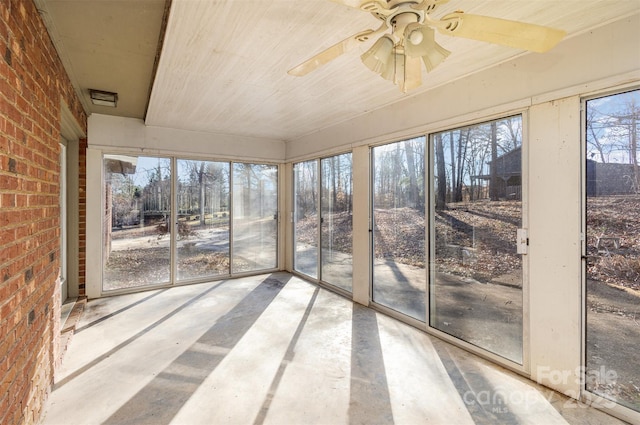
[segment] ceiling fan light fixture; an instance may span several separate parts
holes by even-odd
[[[405,44],[405,51],[407,55],[414,57],[421,57],[427,54],[435,43],[435,31],[430,27],[418,24],[410,24],[406,29],[404,34]]]
[[[432,48],[424,55],[422,57],[423,62],[427,71],[427,72],[431,72],[434,68],[445,60],[449,56],[451,52],[434,42]]]
[[[388,64],[393,55],[394,45],[394,41],[388,36],[382,36],[375,42],[371,48],[361,55],[361,59],[364,65],[373,71],[379,74],[385,72]]]
[[[409,33],[407,38],[406,38],[411,44],[415,45],[419,45],[423,41],[424,37],[422,32],[418,30],[414,30]]]
[[[435,31],[431,28],[427,26],[418,24],[410,24],[405,31],[405,53],[410,57],[421,57],[425,65],[427,72],[431,71],[447,57],[450,53],[449,51],[438,44],[435,40]],[[419,42],[413,42],[419,40]]]
[[[387,64],[381,75],[383,78],[392,82],[399,87],[402,92],[405,93],[409,90],[419,87],[422,83],[420,58],[412,58],[405,55],[402,49],[395,49],[391,59]]]
[[[394,84],[398,84],[396,76],[404,73],[404,55],[397,52],[394,52],[385,67],[385,68],[381,74],[382,78],[394,82]]]
[[[399,85],[402,92],[405,93],[410,90],[414,89],[422,85],[422,71],[421,67],[420,58],[415,58],[408,56],[405,53],[404,58],[404,72],[397,84]]]

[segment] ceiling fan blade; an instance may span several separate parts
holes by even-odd
[[[287,74],[294,76],[303,76],[340,56],[346,52],[369,40],[370,38],[379,34],[387,30],[389,26],[384,21],[381,26],[375,30],[370,29],[360,32],[341,41],[328,48],[302,63],[289,70]]]
[[[443,17],[436,25],[439,31],[443,34],[477,40],[541,53],[550,50],[566,35],[565,31],[544,26],[484,16],[468,14],[461,12],[454,12]]]
[[[289,70],[288,73],[293,76],[303,76],[325,64],[335,59],[368,39],[376,31],[370,30],[366,30],[341,41],[328,48],[302,63]]]

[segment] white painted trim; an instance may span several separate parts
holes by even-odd
[[[80,243],[79,224],[79,196],[80,192],[79,181],[79,139],[87,137],[85,133],[65,102],[61,99],[60,106],[60,131],[63,143],[66,147],[66,169],[61,171],[61,178],[66,176],[66,215],[67,253],[66,257],[67,265],[66,279],[69,297],[77,297],[79,293],[79,247]]]
[[[529,114],[529,204],[529,233],[530,237],[529,256],[530,288],[529,292],[530,338],[530,370],[532,379],[574,398],[578,398],[580,394],[581,336],[581,284],[580,198],[580,98],[576,96],[533,106]]]
[[[67,160],[68,142],[63,138],[60,142],[60,153],[59,157],[60,165],[59,185],[60,219],[60,235],[59,276],[61,303],[67,299],[69,292],[69,270],[75,267],[69,267],[70,260],[69,251],[70,234],[69,230],[68,211],[69,196],[67,170]],[[74,262],[77,266],[77,257]]]
[[[530,205],[529,198],[529,187],[530,183],[529,162],[530,156],[529,152],[530,148],[530,123],[529,110],[521,111],[522,123],[521,166],[521,207],[522,211],[521,222],[521,228],[529,230],[529,225]],[[531,350],[530,315],[530,290],[531,286],[530,275],[529,248],[527,245],[527,253],[522,256],[522,301],[523,305],[522,314],[523,327],[522,332],[523,353],[522,360],[522,369],[525,374],[530,375],[530,354]]]
[[[366,146],[360,146],[353,149],[352,154],[352,182],[353,186],[352,211],[353,216],[361,219],[353,219],[352,242],[353,257],[352,262],[352,286],[353,300],[365,306],[369,305],[371,298],[371,269],[370,264],[372,260],[370,234],[370,168],[371,164],[370,157],[370,148]]]
[[[589,97],[596,93],[605,90],[610,90],[611,87],[622,87],[627,86],[631,87],[640,83],[640,69],[626,73],[620,74],[578,85],[573,86],[536,96],[531,99],[532,105],[535,105],[569,97],[580,95]]]
[[[209,133],[159,127],[146,126],[143,121],[138,119],[117,117],[97,114],[93,114],[88,119],[89,147],[116,153],[123,152],[135,153],[137,155],[154,155],[188,157],[202,156],[210,159],[242,162],[277,163],[283,163],[285,156],[285,142],[272,139]]]
[[[286,270],[287,258],[286,244],[287,236],[286,220],[287,214],[287,190],[286,192],[287,179],[286,175],[287,171],[287,166],[284,164],[279,164],[277,172],[278,176],[277,182],[278,186],[277,227],[278,231],[277,238],[277,266],[278,270]]]
[[[293,163],[287,163],[280,167],[283,172],[282,180],[283,184],[279,189],[283,199],[282,203],[283,207],[281,217],[281,229],[283,237],[279,242],[283,251],[283,262],[282,266],[286,271],[293,272],[293,239],[294,235],[293,222],[294,207],[293,202]]]
[[[87,148],[86,155],[86,166],[87,170],[86,185],[87,192],[86,197],[86,276],[85,291],[88,298],[99,298],[102,294],[102,247],[103,235],[102,222],[105,211],[102,211],[104,190],[103,177],[103,153],[100,149]]]
[[[60,131],[63,138],[69,141],[75,141],[86,137],[86,135],[82,128],[64,101],[61,101]]]
[[[289,156],[289,143],[287,143],[287,162],[299,162],[323,156],[328,156],[346,150],[352,149],[359,146],[384,144],[416,137],[426,134],[443,131],[449,128],[470,125],[478,122],[487,121],[522,112],[531,106],[577,95],[588,95],[599,92],[610,87],[627,87],[631,88],[640,84],[640,70],[613,76],[583,84],[577,85],[531,97],[467,113],[442,120],[422,124],[414,127],[377,135],[370,138],[357,139],[345,144],[297,156]]]

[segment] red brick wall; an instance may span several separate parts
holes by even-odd
[[[59,181],[60,104],[63,100],[86,132],[86,117],[32,0],[0,0],[0,383],[0,424],[34,423],[38,420],[53,378],[53,367],[59,323],[59,290],[56,284],[60,260]]]

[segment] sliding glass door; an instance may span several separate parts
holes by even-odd
[[[233,265],[232,272],[237,273],[277,268],[277,252],[278,200],[277,187],[278,181],[277,166],[260,164],[233,163]]]
[[[319,200],[318,177],[318,161],[314,160],[295,164],[293,169],[294,177],[294,270],[312,278],[318,278],[319,234]]]
[[[522,120],[519,116],[451,130],[435,134],[431,136],[432,178],[430,245],[429,326],[519,364],[523,362],[523,276],[522,257],[517,253],[516,238],[518,229],[522,227]]]
[[[586,305],[585,390],[640,413],[640,351],[637,346],[640,339],[640,136],[640,89],[629,92],[593,99],[586,102],[586,267]]]
[[[278,226],[277,165],[251,164],[125,155],[104,155],[103,272],[103,291],[109,291],[148,286],[199,281],[240,273],[277,269],[277,230]]]
[[[372,148],[373,232],[373,301],[379,304],[421,321],[425,321],[426,262],[425,253],[425,198],[424,191],[426,138],[421,137]]]
[[[352,292],[352,164],[351,153],[294,164],[294,269],[298,272],[349,292]]]
[[[321,171],[321,216],[320,220],[321,256],[321,280],[332,284],[350,292],[352,291],[352,196],[351,189],[352,185],[351,176],[352,165],[351,160],[351,154],[343,154],[328,158],[324,158],[320,161]]]

